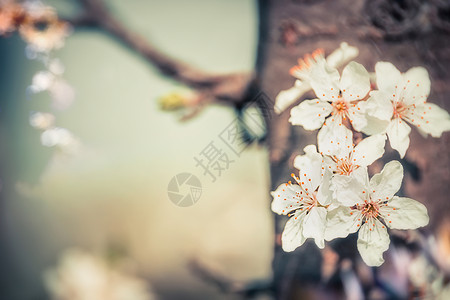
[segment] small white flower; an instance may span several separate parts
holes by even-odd
[[[365,105],[368,116],[372,117],[379,122],[368,122],[368,124],[363,130],[365,133],[372,134],[376,132],[387,132],[392,148],[397,150],[403,158],[409,146],[409,134],[411,129],[407,122],[417,127],[420,132],[425,135],[429,134],[434,137],[440,137],[444,131],[450,131],[450,117],[448,113],[434,104],[426,102],[430,91],[430,81],[428,73],[423,67],[416,67],[409,70],[403,74],[394,66],[390,63],[386,62],[378,62],[375,66],[377,85],[379,90],[370,93],[370,97]]]
[[[337,182],[348,180],[349,176],[353,176],[358,179],[359,179],[361,172],[367,172],[364,170],[360,170],[370,165],[383,155],[386,138],[385,135],[378,134],[364,139],[355,146],[349,142],[345,144],[338,144],[332,153],[317,152],[316,147],[312,145],[307,146],[304,150],[306,154],[297,156],[294,160],[294,167],[301,169],[306,160],[322,159],[323,164],[322,168],[325,168],[333,174],[332,181]],[[348,141],[352,140],[351,136]],[[320,150],[320,143],[319,145],[319,152]]]
[[[299,59],[299,63],[298,66],[294,66],[290,71],[291,75],[298,79],[292,88],[282,91],[277,95],[274,108],[276,113],[280,113],[283,111],[311,89],[311,85],[309,83],[310,73],[315,68],[337,68],[349,62],[358,55],[359,51],[356,47],[349,46],[346,42],[341,43],[339,48],[334,51],[325,59],[323,49],[316,49],[311,55],[305,55],[303,59]]]
[[[390,161],[380,173],[373,176],[369,182],[367,171],[361,180],[354,179],[344,182],[342,186],[333,185],[337,199],[343,206],[329,212],[325,237],[326,241],[339,237],[344,237],[359,230],[357,246],[363,260],[370,266],[380,266],[384,261],[382,255],[389,247],[390,240],[386,227],[394,229],[414,229],[427,225],[429,221],[426,207],[413,199],[395,196],[395,194],[400,188],[403,177],[403,167],[398,161]]]
[[[301,125],[307,130],[313,130],[321,128],[318,134],[318,142],[323,148],[327,144],[332,147],[338,143],[346,143],[351,131],[342,123],[347,119],[355,130],[360,131],[367,123],[361,102],[367,95],[370,90],[370,78],[369,74],[363,66],[355,62],[350,62],[344,69],[341,77],[336,69],[331,68],[325,69],[314,69],[311,73],[310,83],[318,99],[310,100],[305,100],[291,110],[291,116],[289,120],[293,125]]]
[[[330,177],[330,172],[323,172],[322,167],[321,158],[318,160],[305,161],[299,177],[292,175],[298,184],[287,183],[282,184],[271,194],[274,198],[271,206],[273,211],[278,214],[291,216],[286,225],[282,235],[282,246],[283,250],[289,252],[294,250],[303,244],[307,238],[314,238],[317,245],[320,249],[324,247],[324,235],[326,224],[327,206],[331,203],[332,195],[329,187]]]

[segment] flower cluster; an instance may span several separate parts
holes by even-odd
[[[376,160],[383,156],[387,137],[392,148],[398,151],[403,159],[409,145],[410,124],[416,126],[421,133],[437,137],[450,130],[450,116],[446,111],[427,101],[430,90],[430,81],[427,71],[421,67],[415,67],[403,74],[389,62],[378,62],[375,66],[375,74],[371,75],[362,65],[353,61],[348,63],[340,75],[335,63],[325,59],[323,50],[317,50],[299,61],[299,65],[292,68],[290,73],[314,91],[317,99],[305,100],[291,110],[290,123],[311,130],[319,129],[317,140],[318,147],[309,144],[304,150],[305,154],[297,156],[294,161],[294,167],[299,170],[299,176],[292,174],[295,181],[282,184],[273,193],[272,210],[276,213],[290,216],[282,235],[282,248],[286,251],[292,251],[303,244],[307,238],[313,238],[319,248],[323,248],[326,241],[345,237],[358,231],[357,247],[364,262],[371,266],[379,266],[384,262],[383,254],[389,247],[390,241],[388,229],[414,229],[427,225],[429,221],[426,207],[415,200],[395,195],[401,187],[404,169],[399,161],[389,161],[380,173],[369,178],[368,167]],[[357,132],[366,136],[355,145],[353,135]],[[278,97],[286,97],[286,91],[282,91]]]

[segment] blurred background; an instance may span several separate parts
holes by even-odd
[[[50,53],[64,68],[63,78],[74,90],[73,102],[68,109],[54,109],[49,92],[31,93],[30,89],[34,76],[45,69],[41,61],[26,51],[26,44],[16,33],[0,39],[0,123],[1,180],[0,229],[1,299],[48,299],[50,290],[61,288],[80,272],[87,278],[97,276],[114,264],[114,270],[124,270],[147,283],[155,299],[231,299],[194,274],[191,267],[194,261],[236,281],[269,278],[272,253],[272,221],[269,209],[267,150],[251,145],[214,181],[197,166],[194,158],[211,142],[219,144],[218,135],[237,118],[232,108],[209,106],[192,120],[181,122],[178,114],[161,111],[157,100],[162,95],[184,89],[177,82],[162,76],[147,62],[105,33],[93,30],[76,30],[65,41],[65,46]],[[255,62],[257,37],[257,9],[255,1],[172,0],[168,1],[106,1],[114,14],[128,27],[145,37],[156,47],[165,53],[207,71],[221,73],[252,70]],[[30,125],[30,116],[36,111],[53,113],[55,125],[70,131],[80,144],[70,152],[41,144],[41,132]],[[189,207],[176,206],[168,197],[168,182],[176,175],[183,172],[193,173],[202,183],[202,195],[196,204]],[[53,6],[61,16],[74,16],[80,9],[76,1],[49,0],[44,3]],[[49,284],[51,276],[58,266],[63,266],[58,283]],[[131,296],[123,299],[154,299]]]

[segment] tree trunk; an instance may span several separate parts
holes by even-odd
[[[355,60],[365,66],[372,73],[377,61],[390,61],[403,72],[414,66],[423,66],[429,71],[432,85],[429,101],[449,111],[450,107],[450,85],[444,83],[449,81],[450,55],[448,29],[448,14],[442,15],[444,4],[425,3],[421,1],[379,1],[347,0],[334,1],[280,0],[260,0],[260,44],[258,48],[257,70],[261,89],[272,99],[282,90],[292,86],[295,80],[289,73],[289,69],[296,64],[298,58],[319,48],[323,48],[328,55],[344,41],[360,50],[360,54]],[[429,211],[430,223],[423,232],[436,233],[450,209],[448,198],[450,177],[448,151],[450,135],[445,133],[440,139],[424,138],[413,128],[411,135],[411,143],[405,159],[401,160],[405,170],[402,193],[425,204]],[[341,299],[343,295],[341,268],[329,279],[324,278],[322,270],[324,260],[329,259],[329,255],[323,255],[313,243],[308,242],[292,253],[284,253],[280,244],[280,237],[287,218],[275,215],[275,233],[273,266],[274,278],[274,289],[277,299]],[[316,132],[306,131],[300,126],[292,126],[288,123],[290,107],[279,115],[274,115],[269,121],[269,135],[271,190],[275,190],[278,185],[290,180],[290,174],[294,172],[293,159],[307,144],[316,144]],[[333,242],[331,246],[339,256],[338,266],[347,257],[353,262],[353,269],[357,268],[359,255],[356,250],[355,236]],[[387,144],[386,153],[379,164],[375,163],[372,171],[379,170],[383,163],[400,157]],[[377,284],[376,279],[372,286],[364,286],[366,297]],[[314,95],[310,92],[303,99],[313,99]],[[397,296],[384,291],[392,300]]]

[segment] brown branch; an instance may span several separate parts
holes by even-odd
[[[162,74],[171,78],[203,93],[208,93],[219,102],[237,105],[240,105],[249,98],[248,94],[250,85],[254,83],[254,74],[250,72],[248,73],[236,73],[220,75],[212,74],[205,72],[185,63],[179,61],[166,55],[154,47],[143,37],[125,27],[124,24],[117,19],[110,13],[103,0],[79,0],[83,7],[84,11],[82,15],[74,19],[66,21],[72,24],[73,28],[80,28],[84,27],[102,29],[121,42],[130,49],[141,56],[157,68]]]

